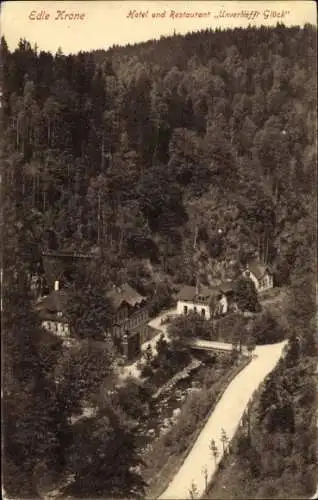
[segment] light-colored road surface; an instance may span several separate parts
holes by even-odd
[[[171,309],[167,311],[165,311],[158,316],[152,319],[148,324],[153,328],[160,330],[160,331],[165,333],[167,328],[168,324],[162,324],[161,321],[168,317],[166,316],[172,315],[172,316],[176,314],[177,310],[175,309]]]
[[[217,469],[209,447],[212,438],[213,438],[220,453],[217,462],[222,458],[221,429],[225,430],[227,437],[232,440],[248,402],[263,380],[275,367],[281,355],[286,342],[285,341],[278,344],[256,347],[252,361],[239,373],[229,385],[218,403],[214,411],[204,427],[185,461],[161,497],[162,500],[185,499],[191,498],[190,493],[191,483],[194,482],[198,491],[198,498],[204,494],[205,486],[205,479],[202,470],[206,468],[209,482]]]

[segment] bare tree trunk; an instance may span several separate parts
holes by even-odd
[[[124,239],[124,224],[123,220],[120,220],[120,228],[119,245],[119,253],[121,253]]]
[[[109,224],[110,228],[109,234],[110,238],[110,247],[112,250],[113,246],[113,240],[112,227],[112,223]]]
[[[97,228],[98,236],[98,244],[100,244],[100,220],[101,216],[100,211],[101,210],[100,203],[100,192],[98,192],[98,212],[97,216],[98,222]]]
[[[16,145],[18,149],[19,146],[19,120],[17,117],[16,126]]]
[[[194,236],[193,247],[194,251],[196,248],[197,241],[198,231],[198,227],[196,223],[195,225]]]
[[[35,206],[36,194],[36,177],[37,176],[33,175],[33,179],[32,194],[32,203],[33,207]]]
[[[101,170],[103,173],[104,169],[104,153],[105,155],[104,148],[104,134],[102,138],[101,153]]]
[[[160,126],[158,125],[157,124],[156,131],[156,139],[155,146],[154,150],[153,157],[154,162],[156,162],[157,158],[158,147],[159,137],[159,130]]]
[[[51,132],[50,143],[53,144],[55,139],[55,121],[53,121],[52,131]]]
[[[40,201],[39,193],[40,189],[40,177],[38,173],[36,176],[36,199],[39,203]]]
[[[267,229],[266,232],[266,240],[265,258],[264,260],[266,265],[268,263],[268,259],[269,245],[269,237]]]

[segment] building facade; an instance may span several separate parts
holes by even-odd
[[[243,276],[247,278],[251,279],[254,284],[256,289],[260,293],[272,289],[274,286],[274,278],[273,273],[270,267],[257,260],[255,260],[248,263],[245,270],[243,272]]]
[[[65,291],[59,289],[59,282],[56,280],[54,287],[54,291],[38,300],[35,305],[35,309],[39,314],[42,321],[42,326],[54,334],[64,339],[70,338],[70,327],[64,313],[67,300],[67,295]]]
[[[141,351],[141,345],[152,337],[153,333],[148,324],[149,318],[148,302],[146,297],[142,296],[132,287],[127,282],[119,287],[113,287],[106,295],[111,301],[115,312],[110,330],[113,339],[116,345],[122,350],[122,354],[128,359],[132,359],[139,355]]]

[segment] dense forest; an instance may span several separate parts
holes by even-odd
[[[85,394],[112,375],[112,348],[92,353],[90,345],[73,353],[74,367],[58,341],[43,331],[31,306],[30,277],[37,272],[43,248],[92,252],[98,259],[99,280],[105,285],[127,281],[149,294],[161,288],[163,296],[169,288],[181,283],[192,284],[198,274],[206,283],[234,275],[237,265],[255,254],[274,266],[277,284],[297,284],[300,295],[302,279],[313,280],[313,256],[306,251],[314,246],[316,139],[316,30],[311,26],[286,28],[281,26],[188,33],[136,45],[65,56],[61,49],[54,55],[40,50],[22,39],[14,52],[9,51],[4,37],[1,41],[2,106],[1,118],[3,282],[3,344],[5,349],[4,406],[5,442],[4,489],[15,497],[33,497],[38,494],[40,481],[49,470],[53,478],[66,471],[76,477],[71,494],[127,496],[142,496],[144,484],[134,468],[140,462],[134,446],[134,425],[118,402],[99,401],[98,415],[74,429],[69,422],[78,402],[78,392]],[[303,298],[304,324],[314,317]],[[289,314],[297,314],[297,306]]]
[[[297,258],[298,241],[311,226],[312,209],[310,195],[314,180],[315,162],[315,77],[316,31],[311,26],[288,28],[279,25],[274,28],[254,28],[212,32],[208,31],[172,37],[133,46],[68,56],[59,51],[55,56],[33,48],[23,39],[12,54],[2,39],[4,148],[4,182],[13,189],[16,204],[21,210],[24,229],[29,235],[34,263],[38,262],[38,250],[47,244],[52,248],[86,250],[98,247],[113,270],[114,280],[150,273],[171,276],[176,282],[192,282],[195,272],[208,279],[231,273],[231,264],[256,252],[267,262],[275,262],[284,281]]]

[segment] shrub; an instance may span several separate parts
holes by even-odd
[[[164,309],[171,307],[173,303],[172,290],[168,282],[158,284],[155,292],[151,301],[151,306],[150,304],[149,313],[150,317],[154,316]]]

